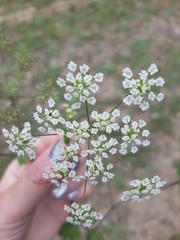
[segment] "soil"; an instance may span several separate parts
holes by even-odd
[[[180,233],[179,222],[180,224],[180,192],[177,184],[175,185],[164,189],[160,195],[152,197],[150,200],[139,204],[130,202],[120,203],[114,212],[112,212],[102,225],[105,226],[112,222],[112,221],[120,224],[124,228],[127,235],[126,240],[169,240],[172,235],[176,233]],[[179,124],[180,113],[176,115],[176,121],[172,117],[171,122],[173,126],[173,133],[169,135],[165,133],[153,133],[150,138],[154,146],[158,147],[158,152],[156,151],[151,152],[147,160],[153,167],[153,175],[158,175],[169,183],[177,180],[177,170],[174,165],[174,159],[178,160],[180,155],[179,138],[180,131]],[[119,46],[115,45],[113,46],[109,44],[111,37],[107,32],[101,42],[95,46],[89,46],[88,43],[75,49],[71,46],[72,39],[68,40],[64,45],[61,54],[65,58],[56,59],[62,66],[68,61],[68,57],[77,52],[78,52],[80,59],[83,59],[83,54],[94,50],[94,47],[101,49],[100,53],[92,58],[92,68],[103,61],[105,59],[110,59],[118,52],[128,53],[130,44],[133,41],[124,33],[116,35],[116,41],[120,42]],[[142,24],[140,18],[135,24],[140,26],[139,31],[134,34],[133,39],[137,39],[141,36],[146,38],[150,38],[155,35],[157,39],[161,39],[161,41],[154,41],[154,46],[151,47],[150,51],[154,52],[155,56],[158,54],[156,50],[168,42],[168,35],[172,34],[177,37],[180,37],[180,26],[175,18],[171,17],[167,23],[161,16],[155,16],[148,25],[148,28]],[[100,212],[105,213],[111,204],[118,201],[122,193],[113,185],[107,190],[107,185],[102,185],[102,186],[94,189],[92,196],[90,199],[91,202]],[[102,91],[98,96],[98,100],[102,102],[110,98],[108,96],[114,96],[117,91],[115,80],[106,78],[102,87]],[[36,10],[35,8],[30,7],[30,8],[12,15],[5,16],[0,18],[0,23],[5,18],[9,21],[13,20],[22,21],[31,21]],[[50,8],[62,11],[67,8],[71,1],[59,1],[59,3],[53,4]],[[145,177],[149,174],[149,178],[152,173],[147,173],[146,169],[139,168],[135,171],[138,176]],[[131,174],[122,165],[122,169],[127,173],[127,180],[128,182],[132,180]],[[39,14],[52,14],[48,9],[43,9]],[[122,64],[116,71],[120,74],[124,66]],[[113,192],[113,197],[109,200],[109,193]],[[125,113],[126,109],[122,109],[122,113]],[[159,63],[161,66],[161,60],[159,57]],[[106,110],[108,110],[109,106],[108,105]]]

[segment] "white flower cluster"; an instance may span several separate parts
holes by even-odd
[[[109,164],[105,167],[102,161],[102,158],[97,155],[96,155],[94,159],[95,160],[90,159],[86,160],[86,164],[88,167],[84,174],[85,178],[89,179],[89,182],[93,185],[95,185],[99,182],[95,179],[102,174],[102,182],[106,182],[113,178],[114,176],[114,174],[108,171],[114,167],[113,164]]]
[[[21,156],[25,157],[24,156],[28,155],[29,159],[31,159],[32,160],[36,158],[35,149],[39,142],[39,139],[35,137],[32,136],[30,130],[31,132],[31,126],[29,122],[25,122],[24,125],[24,127],[21,132],[17,127],[13,126],[12,126],[11,131],[10,133],[7,129],[3,129],[2,131],[4,136],[9,138],[11,140],[8,140],[5,142],[9,144],[9,150],[15,153],[20,157]]]
[[[88,133],[90,129],[89,123],[85,120],[79,123],[74,120],[72,122],[68,121],[65,122],[65,125],[68,131],[69,130],[70,128],[71,132],[66,131],[68,132],[65,133],[68,138],[70,138],[74,136],[75,137],[75,141],[76,141],[80,144],[84,144],[85,146],[86,142],[86,139],[90,137],[90,134]]]
[[[66,219],[68,223],[69,222],[75,225],[80,225],[80,222],[82,222],[84,227],[91,227],[93,223],[95,220],[99,220],[103,219],[103,217],[101,213],[96,213],[98,212],[93,211],[90,204],[78,204],[74,202],[69,206],[65,205],[64,208],[69,214],[70,212],[70,217],[69,215]]]
[[[121,199],[123,201],[127,201],[130,199],[134,202],[141,202],[145,200],[150,198],[151,197],[147,194],[152,194],[156,195],[160,193],[161,191],[160,187],[161,189],[166,183],[166,181],[161,181],[160,177],[159,176],[155,176],[149,179],[147,178],[140,180],[137,179],[130,182],[130,186],[133,188],[127,191],[123,192],[123,196],[122,194]]]
[[[132,121],[130,117],[130,116],[127,115],[122,118],[122,122],[125,124],[121,129],[122,135],[123,133],[122,140],[123,141],[120,145],[120,149],[119,152],[124,155],[127,154],[127,149],[130,145],[131,149],[131,153],[136,153],[138,150],[138,146],[142,146],[145,147],[149,145],[150,143],[151,142],[147,139],[144,138],[147,138],[149,136],[150,132],[147,130],[145,130],[141,131],[141,127],[142,129],[146,124],[146,122],[145,121],[141,119],[138,121]]]
[[[116,153],[117,151],[117,149],[113,146],[116,146],[118,143],[117,139],[113,138],[110,138],[109,141],[105,135],[100,135],[97,140],[91,140],[92,150],[88,150],[88,153],[101,156],[102,154],[102,157],[106,158],[110,157],[108,155],[108,153],[111,153],[112,155]]]
[[[102,73],[98,73],[94,76],[88,74],[89,68],[90,67],[85,64],[79,67],[80,72],[78,72],[74,77],[73,73],[71,73],[76,71],[77,66],[78,65],[71,61],[68,65],[68,69],[72,72],[70,72],[66,75],[66,80],[62,79],[63,78],[58,78],[57,83],[60,87],[65,87],[65,92],[64,97],[68,102],[76,98],[77,102],[73,103],[71,107],[74,109],[78,109],[81,107],[81,103],[86,101],[90,104],[93,105],[97,102],[96,101],[95,97],[91,96],[91,91],[94,95],[99,90],[99,86],[95,83],[93,83],[93,79],[96,82],[102,82],[103,80],[103,75]]]
[[[91,129],[91,133],[93,134],[97,134],[98,130],[103,131],[110,134],[113,131],[117,131],[119,130],[119,126],[118,123],[115,123],[115,119],[120,116],[120,111],[116,109],[112,112],[112,116],[107,112],[106,111],[99,115],[97,111],[93,111],[91,114],[92,119],[96,120],[95,121],[92,126],[94,127]]]
[[[65,161],[57,162],[53,167],[53,169],[52,169],[48,167],[45,168],[46,173],[43,174],[43,177],[46,179],[51,179],[51,182],[58,187],[63,187],[68,185],[68,178],[72,178],[72,179],[77,181],[76,171],[74,170],[76,166],[77,165],[73,162],[68,161],[64,160]]]
[[[55,154],[55,157],[50,159],[50,160],[53,164],[54,165],[53,168],[45,167],[46,174],[45,172],[42,176],[46,179],[50,179],[52,183],[56,185],[57,186],[67,186],[68,184],[68,178],[72,178],[73,181],[80,181],[80,179],[84,177],[76,175],[76,173],[75,169],[79,161],[79,159],[77,155],[80,147],[75,141],[68,146],[59,149],[60,152],[59,153],[57,149],[56,151],[58,152]],[[60,183],[61,181],[61,185]]]
[[[121,102],[110,112],[105,111],[101,113],[94,110],[89,114],[88,104],[95,105],[96,99],[91,94],[95,94],[99,89],[98,85],[94,82],[102,82],[103,78],[103,73],[97,73],[94,77],[88,74],[89,68],[86,64],[79,67],[79,72],[74,74],[78,66],[74,62],[70,62],[67,67],[71,72],[68,73],[65,80],[60,78],[56,82],[61,87],[65,87],[65,92],[64,96],[67,101],[70,101],[70,105],[73,110],[80,108],[82,103],[86,102],[86,113],[89,115],[87,120],[83,120],[80,122],[75,121],[72,116],[66,119],[62,117],[58,110],[54,109],[55,103],[53,99],[49,99],[48,103],[50,109],[45,108],[44,110],[39,106],[37,106],[37,111],[34,116],[38,123],[44,125],[38,129],[44,132],[54,133],[55,130],[57,134],[62,135],[70,139],[72,138],[72,143],[58,150],[51,160],[54,166],[52,168],[46,167],[46,172],[43,176],[54,184],[59,187],[68,185],[68,180],[70,177],[72,181],[79,181],[82,179],[87,181],[94,185],[98,184],[98,178],[101,178],[102,182],[109,182],[115,175],[110,171],[115,166],[109,162],[110,154],[115,155],[119,160],[118,153],[125,155],[129,148],[132,153],[136,153],[140,146],[145,147],[150,144],[148,137],[150,133],[147,129],[144,129],[146,122],[141,119],[134,122],[128,114],[122,118],[122,126],[117,122],[120,112],[117,108]],[[128,68],[124,69],[123,74],[126,78],[123,82],[123,87],[130,90],[130,94],[122,100],[128,105],[134,104],[139,106],[142,110],[146,110],[149,106],[149,101],[161,101],[164,95],[161,93],[157,94],[153,92],[154,86],[159,87],[163,87],[164,81],[160,76],[158,79],[148,78],[148,74],[152,75],[158,71],[156,65],[152,64],[148,70],[139,72],[139,79],[133,79],[132,71]],[[142,180],[133,180],[130,184],[132,188],[122,194],[121,200],[126,201],[130,199],[137,202],[141,202],[150,197],[149,194],[156,194],[160,193],[160,188],[164,186],[166,182],[161,180],[158,176],[150,178],[146,178]],[[90,227],[95,220],[102,219],[102,215],[94,212],[89,204],[80,204],[74,203],[70,206],[65,206],[65,210],[71,214],[67,219],[68,222],[78,225],[82,222],[85,227]],[[85,161],[86,169],[82,175],[77,176],[76,169],[80,156]],[[117,132],[119,137],[115,138],[110,136],[113,132]],[[82,149],[82,145],[86,145],[86,150]],[[70,108],[70,113],[73,111]]]
[[[148,74],[152,75],[159,71],[155,64],[153,64],[149,67],[148,71],[142,70],[139,74],[139,78],[137,79],[132,78],[133,74],[131,70],[129,68],[125,68],[123,71],[123,75],[125,79],[122,83],[122,84],[125,89],[129,89],[130,94],[123,99],[123,101],[125,104],[130,106],[131,104],[138,105],[140,109],[144,111],[148,109],[149,107],[149,101],[152,101],[157,100],[158,102],[163,100],[164,96],[164,94],[162,93],[156,94],[152,89],[154,86],[161,87],[163,86],[165,82],[163,78],[161,77],[156,78],[156,79],[152,78],[148,78]]]
[[[55,126],[60,126],[57,124],[64,124],[65,122],[65,120],[61,115],[59,111],[60,110],[54,109],[55,102],[51,97],[48,101],[48,104],[50,109],[44,108],[46,109],[42,109],[42,108],[39,104],[36,108],[37,112],[36,111],[33,115],[35,120],[40,124],[44,123],[42,124],[44,125],[40,127],[37,129],[41,132],[47,132],[53,134],[55,130],[54,129]],[[57,134],[62,135],[64,134],[64,131],[62,129],[58,128],[57,127],[56,132]]]

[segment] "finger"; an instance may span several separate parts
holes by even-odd
[[[29,165],[29,168],[25,171],[21,177],[14,185],[10,187],[0,196],[0,200],[3,205],[4,203],[4,207],[1,213],[1,217],[4,214],[7,218],[7,216],[11,216],[11,219],[15,218],[16,220],[24,218],[27,215],[32,212],[32,211],[41,199],[47,192],[51,185],[48,180],[44,179],[43,176],[44,171],[44,167],[50,165],[49,156],[51,149],[54,146],[52,145],[42,153],[33,163]],[[13,199],[10,202],[9,199]],[[18,210],[21,209],[21,211]]]
[[[86,157],[82,157],[81,155],[81,151],[85,149],[84,145],[83,147],[82,145],[77,154],[77,155],[79,159],[78,163],[77,161],[76,171],[77,181],[71,179],[70,177],[68,180],[68,186],[59,187],[55,187],[52,191],[53,196],[58,199],[59,199],[63,196],[68,192],[69,193],[73,191],[73,189],[77,189],[79,186],[80,185],[84,183],[84,178],[83,178],[86,167],[85,160],[86,162]]]
[[[27,240],[38,239],[48,240],[53,238],[54,236],[58,231],[68,215],[68,214],[64,209],[64,205],[70,205],[72,201],[73,203],[74,201],[78,202],[81,201],[84,193],[84,185],[81,184],[78,189],[76,189],[77,193],[75,197],[70,199],[68,198],[68,194],[62,198],[63,199],[58,200],[54,198],[50,194],[44,199],[43,204],[40,204],[37,208],[36,212],[33,218],[29,233],[28,232]],[[90,195],[91,191],[91,186],[88,184],[86,188],[86,197]],[[42,215],[43,213],[43,217],[42,219]]]
[[[29,164],[28,164],[20,165],[19,164],[17,160],[18,159],[15,159],[9,164],[6,170],[1,179],[0,184],[0,193],[1,193],[14,184],[29,167],[29,165],[30,164],[34,163],[34,161],[29,161],[29,163]],[[52,135],[54,136],[41,137],[40,139],[40,143],[37,148],[36,150],[36,154],[37,158],[43,152],[52,144],[59,140],[61,138],[58,136],[56,136]]]
[[[18,161],[17,160],[16,158],[15,160],[14,160],[10,163],[2,177],[1,181],[0,182],[0,194],[17,182],[17,181],[19,177],[19,175],[22,175],[26,170],[28,166],[28,164],[23,165],[19,165]]]
[[[54,135],[50,135],[45,137],[44,136],[39,138],[39,140],[40,144],[37,146],[36,151],[36,157],[37,157],[44,151],[52,144],[57,142],[60,138],[61,139],[63,140],[63,136]]]

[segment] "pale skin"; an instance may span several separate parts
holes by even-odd
[[[36,151],[36,155],[37,157],[35,161],[30,161],[28,164],[20,166],[16,160],[12,161],[10,165],[7,168],[0,182],[0,239],[7,240],[52,240],[65,220],[68,214],[64,210],[64,204],[69,205],[74,201],[78,202],[82,201],[82,199],[84,188],[84,182],[74,182],[70,181],[68,187],[68,193],[60,199],[55,199],[52,194],[52,184],[47,180],[42,177],[45,166],[50,166],[49,155],[50,151],[59,138],[58,136],[50,136],[46,137],[42,137]],[[80,165],[77,171],[77,174],[81,174],[85,168],[85,159],[80,156]],[[71,200],[68,198],[68,194],[76,190],[78,191],[77,195]],[[87,184],[87,196],[90,192],[90,188]]]

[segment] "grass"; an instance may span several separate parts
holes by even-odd
[[[123,67],[131,67],[136,73],[143,69],[147,69],[151,63],[156,62],[160,69],[160,74],[165,78],[166,84],[165,88],[169,95],[163,104],[152,106],[150,113],[150,118],[148,127],[152,133],[164,132],[166,134],[172,134],[172,126],[170,116],[175,117],[179,111],[180,100],[177,91],[179,84],[179,72],[180,58],[178,50],[179,48],[179,39],[169,27],[167,31],[162,29],[160,23],[169,24],[169,17],[173,17],[178,23],[180,7],[178,0],[171,1],[155,0],[150,1],[134,0],[130,1],[124,0],[121,1],[117,0],[112,1],[106,0],[94,1],[90,0],[82,4],[80,1],[76,1],[68,6],[69,7],[61,12],[53,12],[52,16],[47,16],[37,13],[35,14],[32,22],[24,22],[12,24],[5,22],[0,23],[0,31],[9,37],[14,51],[20,42],[24,43],[28,47],[34,50],[37,56],[36,61],[28,70],[32,76],[33,88],[37,88],[40,84],[52,81],[52,88],[48,89],[47,93],[53,93],[56,79],[65,75],[64,67],[67,62],[71,60],[81,63],[86,63],[91,65],[92,72],[101,71],[105,74],[107,80],[114,79],[117,96],[111,96],[111,100],[106,100],[98,105],[98,109],[103,109],[110,105],[112,106],[124,93],[120,87],[122,79],[121,75]],[[54,1],[49,0],[28,2],[27,0],[12,1],[8,4],[1,0],[0,4],[4,7],[5,14],[15,13],[18,10],[26,9],[29,5],[34,7],[38,10],[51,5]],[[126,158],[127,163],[135,170],[142,166],[146,172],[154,172],[151,161],[147,161],[148,152],[148,148],[141,151],[136,155],[128,155]],[[119,229],[116,224],[105,230],[110,239],[127,239],[121,228]],[[21,116],[23,120],[32,119],[31,113],[27,110],[29,106],[34,106],[43,101],[37,99],[33,99],[23,103],[21,107],[26,116]],[[122,172],[117,175],[114,182],[120,189],[124,189],[126,185],[126,175]],[[0,163],[1,175],[9,160],[3,159]],[[63,100],[63,95],[60,91],[56,100],[59,105]],[[79,120],[85,116],[84,110],[79,110],[78,115]],[[153,18],[157,24],[158,30],[154,28]],[[133,109],[132,115],[140,114]],[[157,149],[152,145],[151,151],[157,151]],[[126,110],[122,105],[122,113]],[[56,62],[54,66],[52,63],[52,59]],[[108,56],[110,49],[112,53]]]

